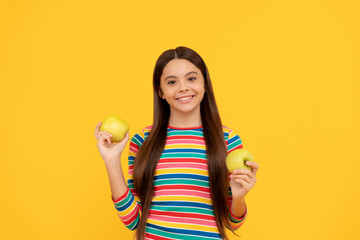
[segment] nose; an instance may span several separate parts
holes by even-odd
[[[181,82],[180,85],[179,91],[181,92],[185,92],[189,91],[189,88],[186,83],[187,82],[183,83],[185,82]]]

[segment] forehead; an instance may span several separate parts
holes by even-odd
[[[161,78],[164,78],[168,76],[169,75],[182,76],[191,71],[194,71],[200,73],[200,71],[194,64],[189,61],[185,59],[174,59],[170,61],[169,61],[165,67],[164,66],[163,72]]]

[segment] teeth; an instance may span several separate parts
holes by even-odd
[[[184,101],[189,99],[193,97],[191,96],[192,97],[180,98],[178,100]]]

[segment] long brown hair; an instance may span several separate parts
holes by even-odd
[[[218,110],[215,99],[209,74],[206,66],[202,58],[194,50],[181,46],[174,49],[170,49],[162,53],[157,60],[154,71],[153,76],[154,109],[152,130],[140,148],[135,158],[133,179],[135,188],[141,201],[142,208],[140,220],[136,234],[137,239],[144,239],[147,218],[154,192],[153,181],[156,166],[165,146],[168,123],[170,115],[170,107],[168,103],[159,96],[160,80],[163,70],[167,63],[174,59],[185,59],[191,62],[201,71],[204,78],[205,88],[205,93],[200,108],[204,138],[205,138],[208,161],[209,180],[211,196],[217,225],[222,238],[227,239],[225,226],[230,226],[227,205],[227,197],[229,185],[228,180],[228,174],[225,161],[227,153],[221,119]]]

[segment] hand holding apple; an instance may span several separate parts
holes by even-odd
[[[129,139],[129,127],[127,123],[119,117],[113,115],[109,115],[104,121],[97,124],[95,128],[95,136],[98,141],[97,145],[101,156],[106,164],[110,161],[118,161]]]
[[[233,151],[229,153],[226,159],[227,166],[229,170],[232,174],[230,174],[230,185],[232,193],[233,200],[238,200],[243,199],[246,195],[254,186],[257,180],[256,178],[256,174],[259,168],[258,164],[254,162],[254,159],[250,152],[244,149],[239,149]]]

